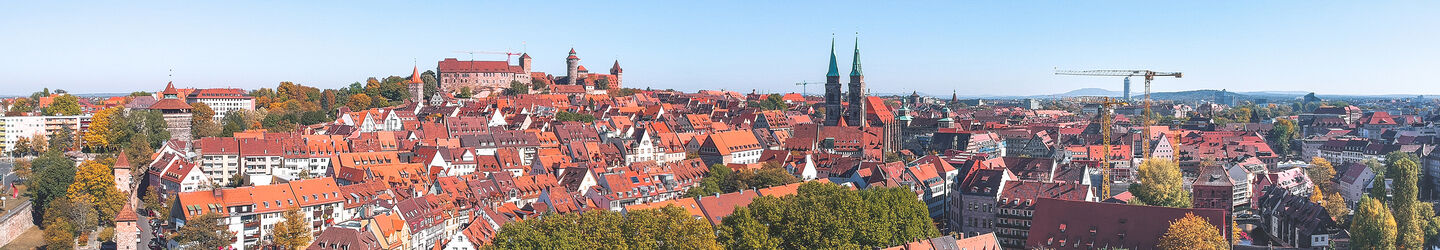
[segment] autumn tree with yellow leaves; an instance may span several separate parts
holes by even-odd
[[[77,202],[83,201],[93,205],[103,225],[112,225],[116,216],[126,201],[125,195],[117,190],[111,166],[104,161],[88,161],[80,165],[74,177],[74,182],[69,185],[66,191],[66,197]]]
[[[282,214],[284,220],[279,222],[272,228],[270,233],[274,238],[274,244],[278,246],[282,249],[292,250],[297,249],[303,249],[308,246],[311,240],[311,233],[308,222],[298,209],[292,207]]]
[[[82,139],[86,148],[93,150],[98,150],[107,151],[115,148],[114,142],[117,137],[117,131],[112,130],[113,123],[118,119],[123,119],[123,114],[119,107],[110,107],[97,112],[91,117],[90,129],[82,135]]]
[[[1228,249],[1229,245],[1218,228],[1211,224],[1203,218],[1195,215],[1192,213],[1187,213],[1184,217],[1171,223],[1167,231],[1159,240],[1158,245],[1159,249],[1195,249],[1200,250],[1211,249],[1215,250]]]

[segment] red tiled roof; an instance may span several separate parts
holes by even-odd
[[[178,99],[162,99],[148,107],[148,109],[155,110],[187,110],[192,109],[190,105]]]
[[[1215,209],[1189,209],[1078,201],[1071,201],[1043,198],[1037,201],[1031,228],[1025,247],[1043,247],[1049,249],[1087,249],[1095,247],[1109,247],[1138,249],[1156,246],[1160,237],[1166,232],[1171,222],[1184,217],[1188,212],[1204,218],[1219,230],[1229,239],[1231,226],[1225,210]]]
[[[700,197],[699,202],[702,210],[713,225],[720,225],[722,219],[727,216],[733,213],[736,207],[747,206],[759,195],[754,191],[747,192],[743,190],[739,192]]]
[[[446,58],[438,63],[438,71],[446,73],[521,73],[522,69],[518,66],[513,66],[505,61],[459,61],[454,58]]]

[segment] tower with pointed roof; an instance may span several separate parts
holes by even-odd
[[[864,105],[867,96],[860,58],[860,52],[858,48],[858,37],[857,35],[853,58],[848,92],[849,110],[848,116],[852,125],[863,127],[867,124],[865,119],[866,113]]]
[[[576,54],[575,50],[572,47],[566,59],[567,68],[566,83],[569,84],[576,84],[581,83],[578,81],[579,75],[579,64],[580,60]]]
[[[826,76],[825,93],[825,120],[824,125],[829,126],[834,126],[838,125],[844,108],[841,104],[843,96],[839,80],[840,76],[838,70],[837,59],[834,50],[835,44],[833,36],[832,38],[832,46],[830,55],[829,68]]]
[[[532,58],[527,54],[529,53],[522,53],[520,57],[519,64],[521,65],[519,65],[526,74],[530,73],[532,69]]]
[[[418,66],[415,66],[410,80],[407,84],[407,88],[410,93],[410,101],[417,104],[422,104],[424,100],[424,83],[418,70]]]
[[[616,82],[611,84],[613,89],[614,88],[619,88],[617,87],[621,79],[623,71],[618,62],[618,60],[615,60],[613,65],[611,69],[610,70],[610,74],[615,76]]]
[[[155,103],[148,107],[148,109],[160,111],[164,120],[166,121],[166,129],[171,133],[171,139],[176,139],[184,141],[189,141],[192,139],[191,134],[191,113],[192,106],[181,99],[179,92],[173,85],[173,83],[167,83],[166,89],[160,93],[161,99]]]

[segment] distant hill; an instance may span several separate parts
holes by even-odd
[[[1083,88],[1059,94],[1057,96],[1071,97],[1080,96],[1122,96],[1124,92],[1107,90],[1099,88]]]

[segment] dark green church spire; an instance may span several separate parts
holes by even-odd
[[[861,64],[860,59],[860,51],[858,45],[858,33],[857,33],[854,52],[852,70],[850,76],[863,76]]]
[[[834,38],[832,33],[832,44],[830,62],[829,66],[829,70],[827,74],[828,77],[838,77],[840,76],[838,72],[837,58],[835,54],[835,43]]]

